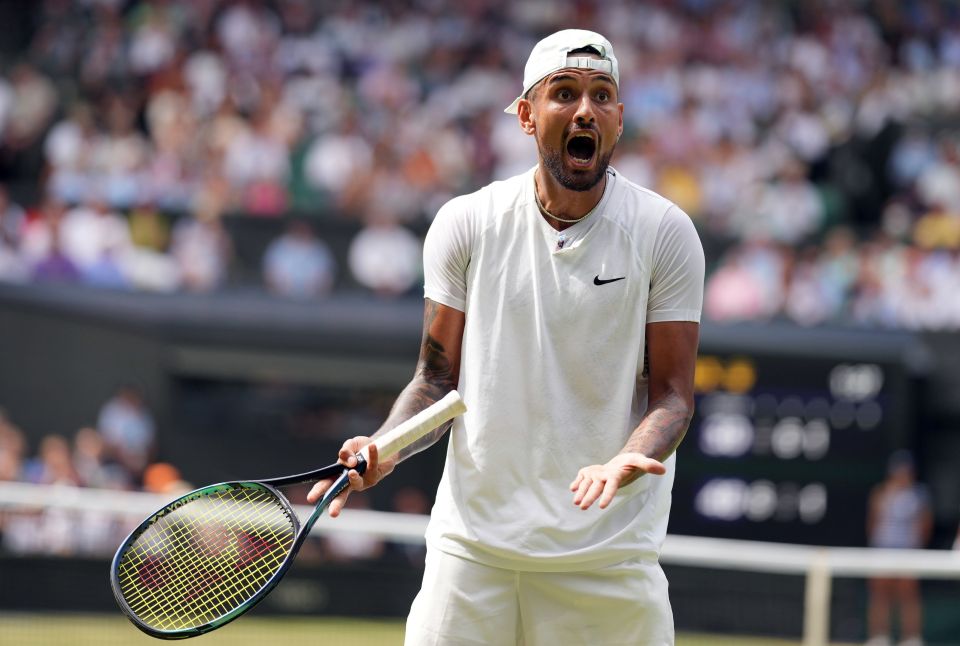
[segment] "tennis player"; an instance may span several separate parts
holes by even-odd
[[[540,162],[530,171],[450,201],[439,212],[425,240],[425,316],[423,342],[415,376],[399,397],[380,434],[458,387],[470,410],[453,423],[445,467],[427,533],[428,552],[423,584],[407,620],[407,645],[672,645],[674,634],[666,580],[657,560],[667,527],[676,450],[691,419],[704,268],[703,250],[689,217],[671,202],[623,177],[608,164],[623,129],[618,62],[610,42],[595,32],[565,29],[538,42],[526,62],[522,93],[506,110],[536,142]],[[367,473],[350,477],[352,491],[374,485],[394,468],[395,463],[437,441],[443,428],[386,464],[371,456]],[[339,457],[346,465],[371,438],[357,437],[345,443]],[[314,500],[330,484],[323,480],[310,492]],[[342,509],[343,499],[330,506],[333,517]]]

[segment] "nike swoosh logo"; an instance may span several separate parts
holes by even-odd
[[[627,277],[625,276],[616,278],[608,279],[600,279],[599,275],[596,275],[593,281],[594,285],[598,286],[618,281],[623,280]]]

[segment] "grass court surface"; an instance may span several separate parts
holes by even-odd
[[[260,618],[248,616],[210,634],[183,642],[198,646],[315,646],[321,644],[349,644],[353,646],[402,646],[403,622],[399,620],[368,620],[325,618]],[[157,645],[163,642],[143,634],[121,616],[46,614],[1,614],[0,619],[0,646],[116,646]],[[799,641],[737,636],[717,636],[681,633],[677,637],[677,646],[799,646]]]

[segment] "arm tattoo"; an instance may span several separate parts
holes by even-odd
[[[651,403],[647,412],[625,445],[622,452],[638,452],[658,460],[663,460],[673,453],[685,435],[693,414],[692,408],[678,393],[672,392]]]
[[[456,387],[458,379],[458,368],[453,365],[449,352],[444,345],[430,334],[430,329],[438,313],[438,305],[428,300],[425,310],[424,331],[419,360],[414,378],[399,395],[387,419],[373,437],[377,437],[398,425],[439,400]],[[453,422],[447,422],[399,452],[397,457],[398,461],[402,461],[436,443],[451,426]]]

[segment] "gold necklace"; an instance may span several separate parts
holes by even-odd
[[[579,218],[575,219],[567,219],[556,216],[545,209],[539,197],[537,187],[536,179],[535,177],[534,188],[534,195],[536,204],[541,213],[545,216],[560,222],[574,224],[584,220],[594,213],[602,200],[602,195],[600,201],[588,212]]]

